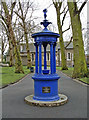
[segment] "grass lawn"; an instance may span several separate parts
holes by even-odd
[[[23,67],[25,73],[23,74],[15,73],[14,70],[15,72],[15,67],[2,67],[2,70],[0,70],[0,74],[2,74],[1,78],[2,76],[2,79],[0,79],[0,86],[3,85],[1,86],[7,85],[11,83],[15,83],[13,82],[17,81],[23,77],[27,74],[30,73],[30,70],[26,68],[28,67],[24,66]]]
[[[84,82],[89,84],[89,78],[85,77],[86,78],[80,78],[80,80]]]
[[[0,78],[0,86],[3,85],[1,86],[7,85],[11,83],[13,83],[17,81],[23,77],[27,74],[30,73],[30,70],[26,68],[28,67],[24,66],[23,67],[25,74],[22,74],[14,73],[15,69],[15,67],[2,67],[2,70],[0,66],[0,75],[1,73]],[[71,77],[72,77],[73,69],[71,66],[70,68],[67,69],[69,70],[63,70],[62,72]],[[84,82],[89,84],[89,78],[85,78],[87,77],[83,78],[80,78],[78,79]],[[57,67],[58,70],[61,70],[61,67]]]
[[[70,68],[67,69],[69,70],[62,70],[62,72],[71,77],[72,77],[73,69],[71,66]],[[83,78],[77,78],[81,81],[89,84],[89,78],[85,77]],[[57,67],[58,70],[61,70],[61,67]]]

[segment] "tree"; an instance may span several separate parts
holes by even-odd
[[[81,25],[80,14],[84,6],[88,0],[85,0],[81,6],[79,10],[77,6],[76,0],[73,0],[70,2],[67,1],[68,6],[70,15],[72,28],[73,38],[73,43],[74,57],[74,65],[73,78],[83,77],[87,76],[87,72],[88,72],[86,63],[84,49],[84,45],[82,35],[82,29]]]
[[[65,50],[63,39],[63,33],[62,29],[64,18],[65,20],[65,14],[62,22],[62,26],[61,23],[61,19],[60,18],[61,14],[60,9],[61,11],[62,2],[60,2],[60,0],[59,1],[59,2],[55,0],[52,0],[55,8],[56,10],[57,16],[57,20],[58,28],[60,36],[59,40],[61,53],[61,58],[62,66],[62,70],[68,70],[66,63]]]
[[[4,57],[4,53],[7,46],[7,40],[6,35],[4,30],[2,28],[2,33],[0,33],[1,42],[0,40],[1,44],[1,48],[0,46],[1,54],[1,62],[3,63],[4,58],[3,60]]]
[[[12,5],[11,9],[12,7],[11,11],[11,15],[9,12],[6,2],[2,2],[2,4],[4,11],[5,15],[5,19],[3,18],[7,26],[9,35],[9,40],[11,40],[11,44],[12,43],[14,47],[15,61],[15,72],[18,73],[24,73],[22,65],[22,63],[19,50],[17,46],[16,41],[15,35],[13,31],[12,24],[12,17],[13,9],[15,6],[16,2],[13,2]]]
[[[9,65],[10,67],[13,66],[13,51],[12,48],[14,48],[12,46],[11,40],[10,40],[9,33],[8,33],[7,25],[5,24],[5,18],[2,16],[2,19],[0,21],[1,22],[1,26],[2,26],[2,33],[1,33],[2,34],[1,37],[2,39],[1,40],[2,40],[2,49],[1,50],[2,51],[2,62],[3,62],[3,55],[5,50],[7,46],[7,44],[5,44],[9,42],[9,53],[10,53],[10,62],[9,62]],[[3,36],[5,36],[3,37]],[[3,34],[2,33],[3,33]],[[7,41],[8,40],[8,41]]]
[[[28,23],[26,20],[27,15],[29,8],[32,8],[32,12],[30,18],[29,16],[30,19],[30,21],[33,13],[34,8],[33,10],[32,5],[34,3],[32,3],[28,1],[26,4],[26,8],[24,10],[20,1],[20,0],[19,1],[19,10],[21,13],[21,14],[17,12],[19,11],[15,11],[16,15],[20,18],[22,22],[19,22],[19,23],[23,29],[24,31],[24,36],[26,43],[27,57],[27,68],[30,68],[32,66],[31,61],[30,51],[29,44],[28,35],[28,31],[27,27],[29,26],[25,25]],[[30,26],[31,26],[30,22],[32,21],[29,22]],[[29,32],[30,32],[30,31],[29,30]]]

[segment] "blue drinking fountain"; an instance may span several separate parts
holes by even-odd
[[[35,56],[35,72],[34,76],[32,76],[33,81],[34,79],[34,95],[27,96],[25,99],[26,102],[31,105],[48,106],[58,106],[63,104],[67,102],[68,100],[67,96],[58,93],[58,79],[60,78],[59,76],[56,72],[56,47],[57,37],[58,39],[60,35],[56,33],[49,31],[47,28],[48,25],[52,23],[47,21],[49,20],[46,19],[47,16],[46,12],[47,14],[47,9],[45,9],[43,10],[44,14],[44,19],[42,23],[41,21],[41,25],[45,26],[44,27],[43,31],[41,32],[37,32],[39,33],[32,34],[32,38],[34,38],[35,43],[34,43],[36,51]],[[47,45],[50,45],[50,70],[47,69],[46,52]],[[44,49],[44,68],[42,71],[42,45]]]

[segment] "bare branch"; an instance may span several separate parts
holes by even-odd
[[[72,41],[73,39],[73,35],[70,40],[65,47],[65,50]]]
[[[68,8],[63,17],[62,23],[62,27],[64,22],[64,21],[68,11]]]
[[[16,4],[16,2],[13,2],[11,8],[11,20],[13,15],[13,10]]]
[[[57,2],[55,2],[52,0],[55,7],[56,9],[58,7]]]
[[[6,20],[1,14],[0,17],[4,22],[6,24],[7,24]]]
[[[52,7],[53,3],[49,5],[46,9],[48,9],[51,5]]]
[[[22,28],[24,27],[22,23],[20,21],[19,24]]]
[[[23,18],[24,18],[23,11],[22,9],[20,0],[19,1],[19,6],[21,11],[22,17]]]
[[[85,0],[85,2],[83,2],[79,10],[78,11],[79,15],[80,14],[83,8],[84,7],[88,0]]]
[[[30,6],[29,4],[29,0],[27,3],[27,7],[24,17],[26,18],[27,13]]]
[[[17,20],[18,20],[16,15],[16,19],[14,24],[14,28],[15,28]]]
[[[57,12],[58,10],[60,13],[61,5],[62,7],[62,2],[59,2],[52,0],[55,8]]]
[[[8,13],[9,15],[9,11],[7,7],[6,2],[2,2],[3,9],[6,11],[4,11],[6,15],[6,18]]]
[[[19,15],[18,12],[14,11],[17,16],[21,19],[23,19],[22,16]]]
[[[60,14],[60,15],[63,14],[67,7],[67,4],[66,6]]]
[[[61,9],[62,3],[61,1],[59,4],[60,9]]]
[[[62,34],[69,30],[70,28],[70,24],[69,27],[67,29],[62,32]]]
[[[6,28],[6,23],[5,25],[1,19],[0,21],[2,24],[6,32],[7,33],[8,33],[7,26]]]

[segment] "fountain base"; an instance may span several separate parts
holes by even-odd
[[[48,107],[59,106],[63,105],[68,102],[68,97],[66,95],[60,94],[59,93],[59,97],[60,99],[56,101],[42,101],[34,100],[33,97],[35,95],[30,95],[26,97],[25,98],[25,102],[30,105],[44,107]]]

